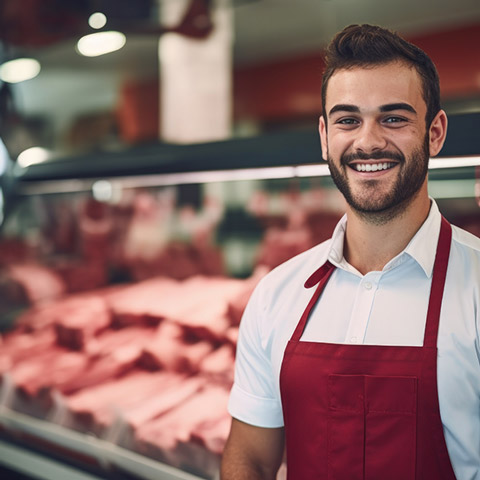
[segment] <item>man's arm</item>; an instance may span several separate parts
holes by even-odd
[[[221,480],[274,480],[282,461],[284,449],[284,428],[264,428],[251,425],[232,418],[231,431],[224,450],[221,468]]]

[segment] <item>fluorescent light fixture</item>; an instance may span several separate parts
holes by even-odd
[[[429,165],[429,170],[451,168],[471,167],[480,166],[480,156],[460,156],[456,157],[442,157],[430,158]],[[329,176],[330,174],[327,164],[323,163],[322,164],[310,165],[301,165],[296,168],[296,175],[300,177],[323,176]]]
[[[41,69],[40,63],[36,60],[32,58],[19,58],[3,63],[0,67],[0,79],[5,82],[12,83],[17,83],[31,79],[37,76]]]
[[[296,176],[301,177],[313,177],[320,176],[322,177],[330,175],[329,166],[325,163],[320,164],[308,165],[301,165],[296,167]]]
[[[20,167],[25,168],[31,165],[41,163],[49,159],[51,155],[49,151],[41,147],[31,147],[21,152],[17,158],[17,162]]]
[[[168,186],[182,184],[188,184],[218,182],[268,179],[275,179],[290,178],[296,176],[294,167],[272,167],[230,170],[206,171],[151,175],[145,176],[134,176],[121,178],[118,182],[124,188],[136,188],[148,186]]]
[[[103,13],[99,12],[95,12],[89,17],[88,22],[88,23],[91,28],[98,29],[102,28],[106,25],[107,21],[107,18]]]
[[[89,57],[94,57],[110,53],[120,49],[126,44],[126,38],[123,33],[115,31],[104,31],[87,35],[79,39],[77,43],[77,51],[82,55]]]
[[[429,169],[454,168],[480,166],[480,156],[460,156],[456,157],[442,157],[430,158]]]

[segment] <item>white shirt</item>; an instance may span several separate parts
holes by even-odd
[[[331,277],[305,328],[302,340],[348,344],[399,345],[422,346],[434,262],[442,215],[433,199],[429,216],[405,249],[381,270],[362,275],[343,258],[343,244],[347,217],[341,219],[331,239],[293,258],[275,269],[260,281],[250,300],[241,323],[235,369],[235,380],[229,403],[229,411],[232,416],[247,423],[263,427],[283,427],[279,377],[285,347],[315,289],[305,289],[304,284],[311,274],[328,260],[337,267]],[[458,480],[480,480],[480,239],[453,225],[451,249],[443,299],[438,338],[438,383],[440,410],[449,455]]]

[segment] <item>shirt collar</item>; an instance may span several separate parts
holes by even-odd
[[[429,213],[425,221],[404,250],[387,264],[384,270],[392,268],[405,261],[405,254],[414,259],[421,267],[424,271],[427,277],[431,277],[435,260],[437,242],[440,230],[441,220],[441,215],[435,201],[431,198],[431,207]],[[359,275],[359,272],[346,261],[343,255],[344,245],[344,241],[347,219],[345,214],[337,224],[332,236],[329,250],[326,259],[339,268]]]
[[[343,255],[344,247],[344,242],[347,220],[347,215],[345,214],[340,220],[337,224],[331,238],[331,247],[328,253],[328,260],[337,267],[341,267],[345,260]]]
[[[432,276],[436,253],[441,224],[441,214],[435,201],[431,198],[431,206],[429,214],[427,218],[405,249],[404,252],[413,258],[423,269],[427,277]]]

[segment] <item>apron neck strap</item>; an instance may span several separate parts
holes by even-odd
[[[310,288],[314,286],[318,283],[317,287],[300,320],[291,338],[292,341],[299,341],[303,332],[311,312],[323,290],[327,282],[335,268],[328,260],[324,265],[314,272],[304,284],[305,288]]]
[[[451,226],[447,220],[442,216],[440,232],[437,247],[435,261],[433,271],[431,289],[425,330],[424,345],[426,347],[436,348],[437,342],[439,324],[441,307],[451,246],[452,230]]]

